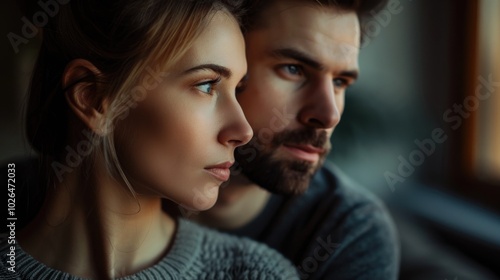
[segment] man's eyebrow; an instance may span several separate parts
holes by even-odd
[[[324,66],[319,62],[310,57],[306,54],[298,50],[291,48],[284,48],[280,49],[272,50],[271,55],[278,58],[290,58],[296,60],[313,68],[317,70],[323,70]]]
[[[271,55],[278,58],[290,58],[296,60],[313,68],[320,71],[325,69],[325,66],[301,51],[291,48],[284,48],[280,49],[272,50]],[[338,75],[348,77],[355,80],[358,78],[359,74],[358,70],[348,70],[342,71]]]
[[[210,70],[217,73],[226,78],[230,78],[232,74],[231,70],[225,67],[215,64],[203,64],[191,68],[183,72],[183,74],[188,74],[193,72],[206,70]]]
[[[349,70],[345,71],[341,71],[339,74],[339,76],[349,77],[350,78],[354,80],[358,80],[357,79],[359,75],[359,71],[357,70]]]

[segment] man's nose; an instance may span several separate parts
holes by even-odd
[[[299,121],[304,125],[309,127],[327,129],[335,127],[339,123],[341,115],[339,105],[336,99],[333,82],[329,79],[323,79],[325,80],[318,81],[310,85],[304,93],[302,100],[303,104],[299,113]]]

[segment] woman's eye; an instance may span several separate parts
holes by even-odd
[[[207,83],[200,84],[196,86],[197,89],[204,93],[209,94],[211,93],[213,85],[211,82],[205,82]]]
[[[216,85],[220,82],[221,78],[216,78],[218,79],[203,82],[196,85],[195,86],[197,89],[206,94],[212,94],[215,85]]]

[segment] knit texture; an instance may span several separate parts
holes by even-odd
[[[178,225],[177,232],[171,249],[161,261],[155,265],[130,276],[118,278],[124,280],[184,279],[194,280],[203,279],[246,279],[250,280],[279,279],[287,280],[292,279],[298,279],[295,268],[283,257],[274,250],[246,238],[239,238],[200,226],[180,218]],[[7,254],[11,245],[7,244],[6,240],[2,240],[0,251],[1,255],[0,272],[0,279],[34,279],[38,280],[51,279],[79,280],[84,279],[47,267],[22,250],[20,246],[16,245],[16,262],[15,273],[8,270],[8,259]]]
[[[399,259],[399,241],[396,229],[390,216],[383,203],[365,188],[358,185],[327,160],[314,177],[306,193],[302,195],[288,198],[278,195],[272,195],[264,210],[252,221],[240,229],[230,231],[230,233],[260,241],[277,250],[295,264],[301,279],[313,280],[317,279],[354,280],[394,280],[398,279]]]

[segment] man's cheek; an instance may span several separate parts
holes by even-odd
[[[334,131],[334,128],[330,128],[332,129],[328,129],[326,132],[326,134],[328,142],[330,142],[331,137]]]

